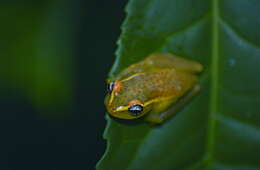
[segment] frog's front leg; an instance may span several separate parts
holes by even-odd
[[[200,89],[200,85],[199,84],[194,87],[185,95],[179,99],[175,102],[171,100],[165,101],[164,102],[164,103],[158,105],[146,116],[145,120],[152,124],[159,124],[170,118],[172,116],[182,107],[194,96],[198,93]],[[166,111],[160,112],[160,110],[164,110],[164,109],[168,107],[168,108]],[[173,106],[169,106],[173,103],[174,103]]]

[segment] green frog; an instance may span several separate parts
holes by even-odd
[[[200,90],[200,86],[198,82],[198,75],[196,74],[203,70],[203,66],[198,62],[186,59],[170,54],[151,54],[143,60],[137,63],[131,65],[125,69],[115,77],[107,80],[108,85],[107,88],[107,94],[105,99],[105,103],[108,113],[114,117],[122,119],[136,119],[142,117],[147,121],[153,124],[160,124],[172,116],[177,111],[179,107],[183,105]]]

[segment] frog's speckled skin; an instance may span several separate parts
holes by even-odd
[[[117,82],[117,91],[113,90],[111,94],[107,94],[105,102],[108,111],[112,116],[123,119],[134,119],[142,116],[147,113],[152,114],[153,119],[149,118],[149,115],[147,120],[154,123],[160,123],[164,120],[154,120],[154,114],[159,115],[163,111],[164,111],[177,100],[193,88],[197,83],[197,73],[202,71],[202,65],[197,62],[188,60],[168,54],[152,54],[142,61],[139,62],[130,66],[117,75],[113,80]],[[130,115],[128,109],[132,101],[139,101],[143,107],[143,112],[137,116]]]

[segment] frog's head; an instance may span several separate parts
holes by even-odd
[[[133,85],[134,82],[116,80],[114,81],[109,81],[107,87],[107,93],[105,101],[106,108],[110,115],[117,118],[124,119],[135,119],[141,117],[151,110],[151,106],[149,104],[145,103],[146,100],[142,90],[138,87]]]

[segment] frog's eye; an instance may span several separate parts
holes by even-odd
[[[128,108],[128,112],[129,111],[131,115],[136,116],[138,116],[143,110],[143,106],[140,104],[134,104],[136,105],[132,105]]]
[[[114,81],[107,84],[107,91],[108,93],[112,93],[113,90],[115,85],[115,82]]]

